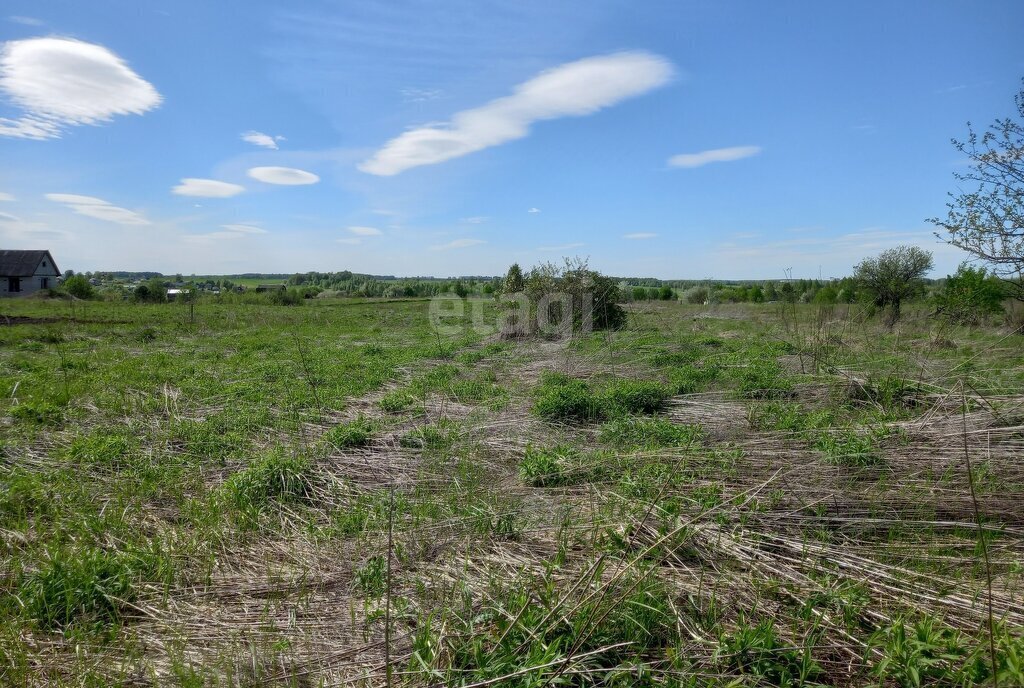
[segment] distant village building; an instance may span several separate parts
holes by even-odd
[[[0,297],[28,295],[45,289],[56,288],[61,273],[48,250],[0,250]]]
[[[258,284],[255,289],[256,292],[262,292],[285,291],[287,286],[283,284]]]

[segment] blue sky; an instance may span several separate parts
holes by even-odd
[[[342,270],[403,275],[498,274],[508,267],[579,254],[605,273],[673,278],[766,278],[845,275],[860,258],[901,242],[935,250],[938,275],[952,270],[964,256],[935,240],[925,218],[941,214],[963,159],[948,143],[970,121],[980,125],[1011,114],[1024,69],[1024,2],[532,2],[237,2],[5,1],[0,20],[0,242],[6,248],[49,247],[62,267],[212,273]]]

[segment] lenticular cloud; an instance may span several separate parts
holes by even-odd
[[[112,120],[117,115],[142,114],[160,105],[161,96],[153,86],[137,74],[118,56],[103,46],[65,38],[47,37],[6,42],[0,49],[0,93],[24,113],[17,119],[0,118],[0,136],[35,139],[58,138],[66,127],[81,125],[95,125]]]
[[[390,176],[418,166],[434,164],[527,136],[534,122],[564,117],[576,117],[588,115],[666,84],[672,78],[673,66],[664,58],[644,52],[623,52],[570,62],[540,74],[516,87],[511,94],[475,108],[458,112],[447,123],[421,127],[407,131],[389,141],[369,159],[358,166],[362,171],[376,175]]]

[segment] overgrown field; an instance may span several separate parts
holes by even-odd
[[[633,304],[627,328],[571,340],[501,341],[472,332],[441,337],[429,328],[427,302],[309,303],[300,307],[198,304],[192,323],[187,307],[21,300],[0,302],[0,390],[0,685],[332,686],[337,685],[577,686],[830,685],[1024,685],[1024,336],[1003,330],[953,328],[911,313],[891,332],[849,307],[756,305],[704,308],[668,302]]]

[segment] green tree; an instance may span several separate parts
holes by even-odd
[[[518,263],[513,263],[508,270],[502,286],[502,293],[510,294],[523,292],[525,288],[525,282],[522,271]]]
[[[856,266],[854,275],[866,295],[870,297],[877,308],[888,308],[887,325],[892,326],[899,319],[902,302],[910,298],[921,290],[923,277],[933,268],[932,254],[918,247],[905,245],[884,251],[877,257],[864,259]]]
[[[65,292],[74,297],[80,299],[92,299],[95,295],[95,289],[83,275],[73,275],[64,280],[63,284],[63,288]]]
[[[948,276],[941,290],[936,294],[935,299],[938,314],[954,322],[972,325],[977,324],[983,315],[1003,313],[1002,301],[1005,297],[1005,287],[1001,281],[988,274],[984,268],[974,267],[962,262],[955,275]]]
[[[674,296],[674,292],[672,288],[666,285],[661,287],[659,294],[659,298],[662,300],[673,300]]]
[[[1005,119],[997,119],[981,136],[968,124],[968,135],[966,141],[952,140],[953,146],[971,162],[968,172],[953,172],[959,184],[976,186],[975,190],[950,193],[946,219],[932,218],[928,220],[946,231],[936,235],[973,255],[990,266],[993,274],[1006,281],[1013,296],[1024,301],[1024,161],[1024,87],[1015,95],[1016,115]]]

